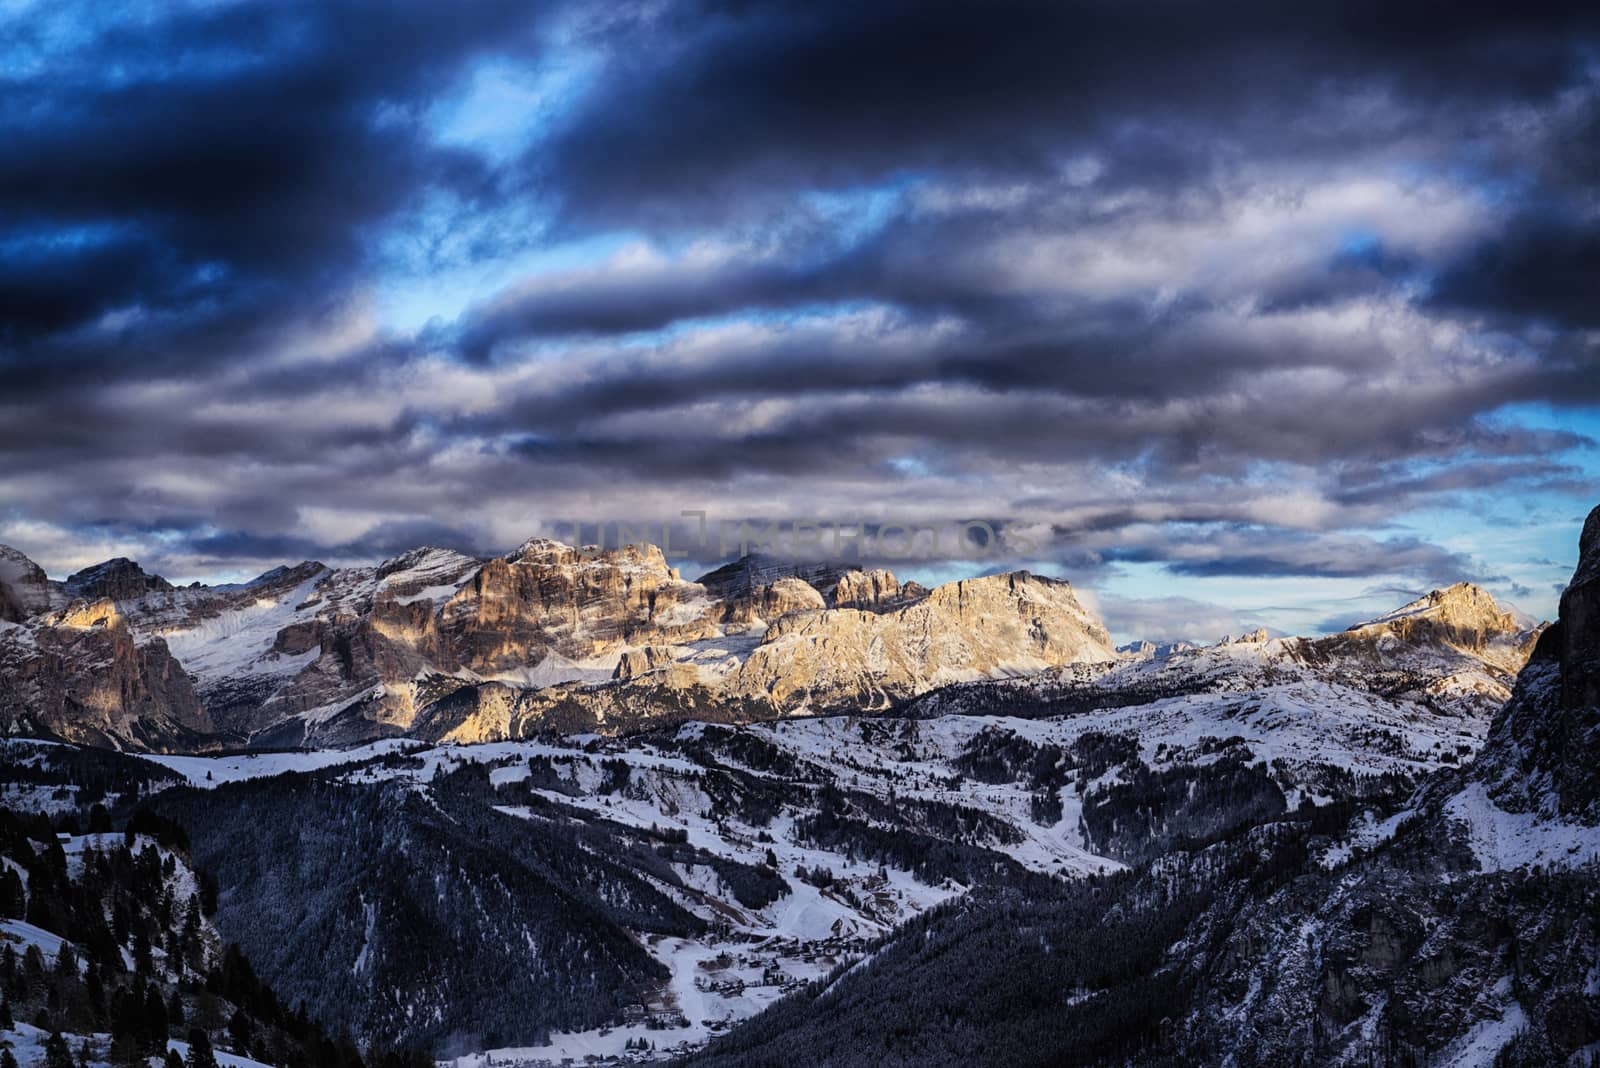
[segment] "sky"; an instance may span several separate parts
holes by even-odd
[[[887,537],[861,554],[927,582],[1021,566],[1072,580],[1120,638],[1210,640],[1260,625],[1291,634],[1333,630],[1453,581],[1476,581],[1533,616],[1553,617],[1583,516],[1600,498],[1600,13],[1593,4],[1043,4],[754,2],[430,3],[0,0],[0,537],[58,576],[115,555],[177,580],[239,580],[286,561],[372,562],[424,543],[486,554],[619,521],[670,532],[690,576],[717,562],[728,545],[694,538],[701,512],[714,528],[925,527],[942,536],[907,556]]]

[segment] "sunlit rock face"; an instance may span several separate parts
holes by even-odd
[[[0,729],[9,734],[32,734],[88,744],[131,744],[154,747],[185,746],[203,742],[215,729],[186,672],[159,638],[138,643],[114,601],[102,599],[77,602],[0,631]]]
[[[818,590],[800,578],[787,576],[770,583],[740,591],[726,603],[721,620],[729,624],[762,625],[795,611],[819,610],[827,607],[827,602]]]
[[[1351,628],[1346,634],[1370,640],[1392,637],[1400,641],[1415,643],[1425,642],[1447,646],[1491,658],[1499,656],[1507,665],[1525,663],[1534,634],[1510,612],[1503,609],[1487,591],[1473,584],[1463,582],[1438,590],[1378,619]]]
[[[713,603],[699,584],[683,581],[656,546],[630,546],[596,553],[548,541],[536,539],[503,558],[489,560],[442,609],[442,622],[465,667],[481,673],[517,669],[536,664],[551,652],[579,661],[635,645],[682,642],[716,634]]]
[[[76,706],[91,710],[78,733],[118,738],[118,744],[323,744],[392,735],[479,740],[551,730],[625,732],[688,719],[744,721],[807,713],[890,708],[946,687],[1006,680],[1046,692],[1066,669],[1094,664],[1107,685],[1162,686],[1177,677],[1289,672],[1370,683],[1370,688],[1456,710],[1481,726],[1503,702],[1537,635],[1475,586],[1456,585],[1328,639],[1272,639],[1263,631],[1206,649],[1113,650],[1105,628],[1067,583],[1019,572],[953,582],[928,591],[885,570],[747,557],[688,582],[655,545],[599,550],[535,538],[502,557],[480,559],[447,549],[421,547],[369,568],[331,569],[312,561],[273,569],[247,584],[177,588],[126,560],[109,561],[55,584],[20,553],[0,552],[0,644],[21,678],[54,677],[51,686],[10,684],[19,731],[48,720],[65,730]],[[142,663],[135,675],[152,677],[128,693],[87,676],[89,655],[33,664],[62,628],[105,612],[125,664]],[[78,598],[73,591],[104,590],[103,599]],[[82,693],[77,705],[48,693]]]
[[[927,595],[929,591],[916,583],[900,583],[889,570],[876,569],[868,571],[851,571],[842,576],[832,592],[832,606],[840,608],[858,608],[877,611],[895,607],[918,600]]]
[[[1267,649],[1282,644],[1291,657],[1332,677],[1346,677],[1486,722],[1505,704],[1544,627],[1510,613],[1485,590],[1473,584],[1461,583],[1432,592],[1394,611],[1331,636],[1268,643]]]
[[[728,685],[737,694],[768,697],[782,707],[834,708],[851,702],[878,707],[942,684],[997,674],[1018,674],[1071,663],[1114,659],[1107,631],[1078,601],[1068,584],[1017,572],[945,584],[914,603],[885,613],[848,608],[787,615],[777,622]]]

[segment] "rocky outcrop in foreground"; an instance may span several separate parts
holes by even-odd
[[[1315,841],[1302,876],[1206,920],[1232,930],[1224,949],[1209,960],[1213,987],[1196,1001],[1185,1021],[1189,1042],[1241,1063],[1283,1063],[1307,1057],[1314,1063],[1489,1064],[1510,1066],[1585,1063],[1600,1035],[1600,998],[1592,980],[1600,955],[1600,878],[1600,703],[1592,687],[1600,625],[1600,512],[1597,507],[1583,529],[1579,566],[1562,600],[1559,621],[1545,630],[1477,759],[1465,768],[1437,773],[1387,822],[1361,816],[1333,841]],[[1490,604],[1446,590],[1447,612],[1422,625],[1470,644],[1504,626]],[[1249,1018],[1261,1026],[1231,1029],[1228,1020]],[[1246,992],[1238,1003],[1227,1001],[1227,991]]]

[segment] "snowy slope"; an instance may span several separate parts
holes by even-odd
[[[292,771],[327,770],[354,782],[402,780],[418,790],[464,762],[488,765],[494,787],[531,783],[529,759],[549,759],[567,775],[559,789],[530,784],[531,794],[633,828],[681,832],[689,845],[744,864],[763,865],[769,849],[792,892],[761,908],[741,906],[708,868],[680,869],[687,891],[663,887],[691,911],[722,926],[696,939],[638,935],[673,976],[651,1007],[656,1026],[643,1019],[582,1033],[553,1035],[546,1047],[491,1050],[495,1062],[559,1063],[562,1058],[621,1057],[639,1037],[655,1044],[658,1054],[692,1047],[764,1007],[794,985],[868,952],[873,942],[910,918],[968,889],[959,881],[923,882],[911,873],[815,846],[796,830],[810,812],[809,784],[831,782],[908,814],[920,803],[967,806],[1011,828],[1014,840],[987,844],[1035,873],[1069,877],[1118,869],[1122,864],[1087,848],[1080,820],[1085,791],[1117,781],[1121,771],[1069,782],[1060,791],[1061,817],[1040,825],[1030,811],[1032,792],[1024,780],[991,782],[961,775],[960,764],[979,738],[1014,737],[1034,746],[1072,747],[1089,734],[1113,734],[1131,739],[1138,762],[1153,770],[1216,760],[1216,739],[1230,739],[1270,767],[1291,801],[1329,802],[1318,769],[1333,768],[1409,781],[1478,748],[1483,725],[1427,706],[1390,703],[1367,691],[1293,673],[1277,685],[1160,697],[1147,703],[1046,718],[952,715],[914,721],[855,717],[799,718],[735,729],[688,723],[673,733],[618,741],[580,735],[556,740],[429,746],[395,739],[354,749],[219,757],[161,756],[151,758],[203,787]],[[767,782],[789,799],[765,827],[746,823],[709,792],[704,777],[719,767]],[[1530,862],[1572,843],[1543,841],[1500,856],[1500,864]],[[626,762],[631,772],[625,789],[602,787],[606,760]],[[751,765],[728,739],[742,736],[777,753]],[[818,867],[832,871],[835,882],[824,890],[794,875]],[[1248,654],[1227,648],[1208,658],[1214,667]],[[461,1068],[486,1068],[485,1053],[461,1059]],[[1373,841],[1394,831],[1391,822],[1371,832]],[[523,806],[501,808],[514,817],[532,816]],[[694,746],[712,739],[715,759]]]
[[[242,589],[228,598],[228,603],[213,615],[197,614],[174,623],[145,625],[144,632],[165,638],[168,646],[189,671],[207,681],[252,674],[293,675],[315,659],[315,649],[298,656],[281,656],[271,652],[278,633],[300,617],[318,585],[328,579],[328,572],[319,571],[286,589]]]

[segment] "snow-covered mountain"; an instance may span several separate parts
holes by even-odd
[[[353,987],[328,1004],[361,1007],[362,1017],[329,1017],[333,1024],[436,1041],[439,1030],[384,1018],[368,999],[382,988],[476,1034],[497,1061],[622,1056],[641,1039],[662,1051],[691,1049],[835,969],[869,956],[904,924],[970,894],[1017,887],[1046,898],[1086,877],[1124,872],[1276,820],[1298,827],[1337,825],[1351,813],[1377,811],[1339,850],[1382,839],[1392,814],[1427,777],[1472,758],[1487,728],[1472,704],[1396,697],[1334,678],[1325,658],[1289,656],[1297,643],[1248,638],[1151,662],[1123,661],[941,688],[897,715],[804,717],[734,727],[697,723],[609,740],[591,736],[434,747],[396,739],[349,751],[154,758],[203,789],[226,788],[216,800],[175,800],[161,810],[183,822],[233,893],[219,919],[290,995],[317,988],[324,971],[299,972],[262,913],[305,906],[293,892],[260,882],[267,855],[339,891],[310,919],[322,944],[340,944],[325,973]],[[381,852],[437,835],[440,811],[456,830],[483,819],[490,841],[511,833],[501,823],[520,820],[537,836],[587,827],[586,851],[623,864],[585,878],[612,902],[652,887],[681,911],[613,917],[659,967],[622,964],[600,981],[614,1016],[557,1013],[530,1031],[478,1011],[470,968],[454,978],[411,975],[397,946],[425,925],[447,958],[460,928],[494,949],[485,966],[523,968],[522,937],[486,933],[499,919],[425,920],[385,897],[432,873],[413,843],[408,867],[388,874]],[[263,828],[325,827],[333,852],[300,858],[304,837],[264,834]],[[1073,674],[1095,683],[1126,677],[1107,704],[1087,706]],[[1454,665],[1469,653],[1402,645],[1417,664]],[[271,780],[284,771],[323,775],[331,792]],[[369,838],[361,820],[339,831],[366,807],[391,832]],[[665,867],[630,860],[640,845],[667,855]],[[607,923],[596,920],[594,959],[606,959]],[[582,977],[546,975],[546,998]],[[473,864],[463,860],[448,878],[474,883]],[[550,953],[555,932],[533,936],[536,954]],[[357,961],[388,961],[381,980]]]
[[[995,1061],[1007,1063],[1238,1064],[1529,1066],[1590,1064],[1600,1038],[1600,912],[1600,565],[1599,507],[1585,524],[1578,569],[1562,600],[1560,621],[1544,631],[1479,754],[1463,766],[1434,768],[1408,794],[1351,794],[1314,810],[1275,814],[1259,807],[1230,834],[1176,841],[1146,863],[1097,883],[1045,893],[982,889],[877,945],[863,966],[838,970],[712,1046],[694,1064],[817,1063],[872,1066]],[[1478,597],[1447,590],[1340,637],[1350,642],[1409,640],[1425,630],[1438,648],[1483,649]],[[1143,796],[1168,802],[1185,794],[1157,784]]]
[[[685,581],[653,545],[597,552],[536,538],[503,557],[481,560],[443,549],[418,549],[372,568],[330,569],[312,562],[276,569],[240,586],[177,588],[126,560],[113,560],[54,584],[20,555],[6,549],[0,587],[9,623],[0,633],[0,658],[12,679],[41,681],[10,686],[0,707],[10,731],[143,749],[200,745],[186,731],[260,745],[352,743],[393,734],[475,741],[520,736],[546,729],[622,731],[691,717],[748,721],[802,712],[888,706],[952,681],[1003,676],[1115,657],[1104,629],[1065,584],[1019,572],[952,583],[931,592],[882,572],[748,560],[712,572],[703,583]],[[92,624],[126,636],[113,651],[73,637]],[[115,680],[83,678],[108,662],[116,664]]]
[[[0,549],[0,721],[8,732],[141,749],[346,744],[397,735],[439,740],[486,741],[556,731],[626,732],[690,719],[747,722],[809,713],[890,709],[918,699],[931,712],[1144,703],[1166,694],[1273,691],[1296,682],[1294,701],[1338,704],[1337,688],[1359,690],[1401,718],[1460,713],[1469,745],[1478,740],[1537,635],[1475,586],[1455,585],[1332,638],[1271,639],[1263,632],[1204,648],[1142,644],[1113,651],[1103,626],[1065,583],[1020,572],[950,583],[930,591],[886,572],[749,557],[687,582],[652,545],[598,552],[536,538],[503,557],[482,560],[439,548],[419,548],[371,568],[331,569],[313,562],[275,569],[243,585],[176,587],[125,559],[108,561],[56,583],[15,550]]]
[[[842,588],[892,589],[885,580],[773,577],[663,622],[614,577],[631,567],[661,578],[648,556],[598,567],[550,543],[532,544],[491,567],[425,553],[370,572],[283,571],[234,590],[146,591],[130,614],[222,604],[206,621],[239,618],[238,598],[266,602],[262,615],[316,599],[338,607],[276,627],[270,641],[290,657],[296,624],[370,626],[388,600],[428,606],[445,656],[456,610],[499,619],[497,650],[575,640],[620,642],[607,679],[560,679],[561,671],[601,671],[570,655],[535,675],[459,687],[454,694],[638,694],[685,677],[714,680],[725,696],[768,654],[822,691],[846,692],[864,677],[910,679],[892,710],[731,723],[661,720],[612,738],[589,732],[479,743],[393,738],[350,749],[132,757],[46,743],[13,742],[14,751],[76,762],[78,782],[102,781],[101,759],[148,767],[145,806],[188,831],[196,864],[220,885],[217,923],[284,998],[304,999],[319,1022],[373,1041],[427,1047],[464,1067],[703,1056],[711,1063],[1058,1063],[1064,1051],[1110,1063],[1489,1063],[1504,1049],[1513,1064],[1558,1063],[1600,1038],[1595,1030],[1600,789],[1594,783],[1600,509],[1556,626],[1529,628],[1474,587],[1454,586],[1326,639],[1245,637],[1211,647],[1102,657],[1104,642],[1065,586],[1009,575],[846,610],[826,604]],[[88,786],[33,785],[16,764],[0,804],[79,812]],[[864,676],[777,652],[817,632]],[[755,636],[723,621],[774,603],[789,606]],[[661,631],[719,614],[711,638],[657,639]],[[1008,630],[1033,615],[1072,625],[1037,635]],[[649,644],[623,645],[629,627],[653,628]],[[149,797],[169,772],[189,785]],[[1060,665],[1018,664],[1018,648]],[[692,585],[667,573],[658,591]]]
[[[1338,713],[1308,708],[1306,723],[1263,734],[1237,731],[1240,709],[1179,700],[1186,730],[1156,707],[1039,720],[987,715],[811,717],[740,726],[694,723],[622,739],[574,738],[435,746],[395,738],[350,750],[149,757],[204,792],[157,797],[153,807],[189,830],[196,858],[221,881],[223,906],[216,920],[285,996],[308,998],[327,1023],[391,1041],[430,1041],[468,1034],[497,1061],[619,1056],[641,1038],[661,1052],[690,1050],[831,971],[862,959],[905,923],[984,888],[1012,887],[1049,895],[1060,882],[1122,871],[1190,840],[1223,837],[1261,817],[1310,819],[1323,806],[1403,797],[1444,752],[1417,734],[1413,748],[1396,752],[1381,731],[1337,731]],[[511,1003],[484,997],[481,976],[499,968],[537,976],[540,992]],[[582,862],[580,875],[534,885],[521,851],[537,848],[541,873]],[[567,918],[553,927],[540,902],[569,899]],[[535,964],[553,960],[609,961],[591,972]],[[631,960],[614,940],[620,930],[646,954]],[[308,940],[325,948],[313,962],[295,948]],[[568,1004],[564,998],[587,983],[595,992]],[[1416,728],[1449,737],[1445,721]],[[460,963],[418,971],[418,961]]]
[[[1403,720],[1420,722],[1434,715],[1459,719],[1462,731],[1480,740],[1490,718],[1504,703],[1543,626],[1530,624],[1505,611],[1481,588],[1464,583],[1431,593],[1387,615],[1323,638],[1269,638],[1264,630],[1206,647],[1178,646],[1155,650],[1138,646],[1125,650],[1117,661],[1071,665],[1022,678],[957,685],[937,690],[913,702],[911,708],[930,713],[1033,709],[1033,714],[1053,714],[1078,708],[1146,704],[1166,697],[1288,693],[1332,708],[1349,701],[1348,691],[1359,691],[1358,701],[1390,708]]]

